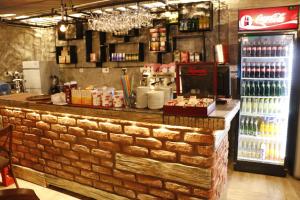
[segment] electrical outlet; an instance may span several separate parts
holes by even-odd
[[[79,70],[80,73],[83,73],[84,71],[83,67],[82,69],[81,67]]]
[[[109,73],[109,68],[102,68],[102,73]]]

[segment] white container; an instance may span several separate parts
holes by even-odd
[[[116,108],[120,108],[124,106],[124,95],[122,90],[117,90],[119,91],[115,91],[115,94],[113,98],[113,106]]]
[[[162,109],[164,105],[164,92],[162,91],[151,91],[147,93],[148,99],[148,108],[151,109]]]
[[[137,91],[136,104],[136,108],[147,108],[148,104],[148,99],[147,94],[150,90],[150,87],[142,86],[138,87],[137,86]]]
[[[164,103],[167,103],[168,101],[173,99],[173,92],[171,87],[165,86],[161,86],[163,87],[158,87],[154,90],[159,91],[163,91],[164,93]]]

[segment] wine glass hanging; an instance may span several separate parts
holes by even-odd
[[[144,27],[148,27],[152,26],[152,21],[155,17],[155,15],[153,14],[148,10],[144,8],[138,6],[137,9],[112,10],[111,12],[103,11],[91,13],[91,14],[88,20],[88,25],[90,30],[92,30],[104,32],[110,32],[116,34],[122,32],[122,33],[130,31],[132,29],[139,29]]]

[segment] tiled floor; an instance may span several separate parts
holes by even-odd
[[[261,175],[247,173],[243,173],[230,170],[229,169],[227,189],[224,192],[222,196],[221,200],[300,200],[300,180],[297,180],[291,177],[283,178]],[[76,198],[69,195],[64,194],[51,189],[46,188],[21,180],[19,180],[20,187],[25,188],[29,188],[34,189],[37,194],[41,200],[73,200],[84,199],[82,198]],[[9,187],[14,189],[14,185]],[[0,189],[5,189],[5,187],[0,187]]]

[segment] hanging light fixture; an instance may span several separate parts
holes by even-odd
[[[65,32],[67,31],[68,25],[66,21],[65,20],[65,16],[64,16],[67,11],[65,8],[65,4],[64,4],[63,0],[61,0],[61,14],[62,20],[59,24],[59,30],[64,33]]]

